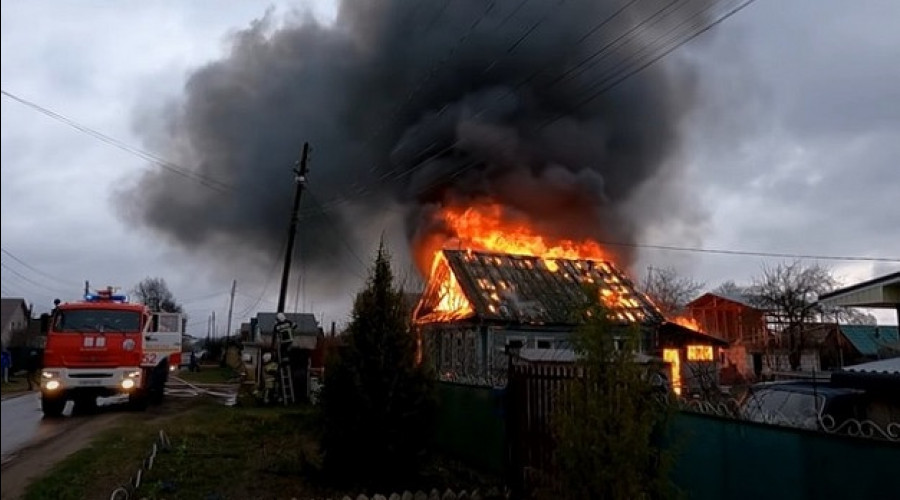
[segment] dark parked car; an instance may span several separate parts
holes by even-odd
[[[798,381],[782,381],[756,385],[752,387],[740,406],[742,417],[751,421],[783,425],[808,429],[822,429],[822,417],[831,416],[828,425],[838,424],[850,418],[861,420],[865,418],[866,399],[865,392],[857,389],[835,387],[826,382]]]

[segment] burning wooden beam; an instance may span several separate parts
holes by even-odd
[[[415,321],[421,324],[470,319],[537,324],[573,324],[578,322],[577,315],[593,300],[601,301],[609,307],[615,319],[625,323],[640,322],[659,322],[663,319],[657,308],[641,293],[637,291],[629,279],[610,262],[590,259],[555,258],[469,250],[454,250],[444,249],[435,259],[426,289],[415,313]],[[585,284],[597,285],[600,291],[598,297],[589,297],[585,292]]]

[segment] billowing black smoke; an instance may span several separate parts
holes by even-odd
[[[127,196],[137,201],[132,216],[185,247],[196,249],[229,266],[270,265],[282,258],[294,188],[292,169],[306,140],[312,145],[309,180],[302,205],[299,237],[307,273],[322,283],[339,284],[343,278],[360,272],[359,257],[366,261],[384,228],[384,214],[400,214],[409,243],[420,237],[434,208],[448,202],[464,203],[488,196],[553,234],[626,243],[636,243],[642,223],[662,214],[672,218],[680,207],[635,203],[635,194],[644,183],[667,172],[678,144],[680,120],[692,101],[691,70],[685,61],[666,60],[630,75],[691,28],[703,24],[705,3],[647,0],[595,1],[479,0],[445,1],[343,1],[335,24],[327,27],[295,14],[284,22],[271,13],[234,37],[230,55],[193,72],[181,100],[157,112],[163,125],[142,127],[149,145],[163,157],[194,169],[201,182],[158,169],[145,175]],[[626,262],[632,257],[627,247],[613,247]]]

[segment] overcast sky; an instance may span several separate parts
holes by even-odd
[[[696,96],[678,125],[683,135],[676,161],[683,167],[644,182],[636,195],[657,193],[654,183],[680,184],[689,187],[679,197],[651,196],[662,213],[677,204],[684,218],[643,221],[639,237],[640,244],[814,256],[875,257],[894,261],[822,260],[845,285],[900,269],[900,29],[900,3],[893,0],[842,1],[838,0],[760,0],[673,53],[659,64],[688,64]],[[2,104],[2,296],[26,298],[39,311],[48,310],[54,298],[77,299],[87,279],[94,286],[116,285],[128,290],[145,277],[162,277],[190,315],[190,333],[205,335],[209,315],[215,310],[220,333],[225,331],[232,279],[238,281],[233,310],[235,327],[258,311],[276,309],[281,262],[244,251],[226,240],[220,247],[187,248],[179,239],[122,215],[134,210],[122,189],[161,167],[3,95]],[[210,63],[229,57],[235,35],[271,10],[287,25],[310,15],[324,26],[334,22],[338,8],[329,2],[48,2],[2,1],[2,89],[125,144],[166,158],[168,151],[157,150],[143,123],[156,110],[178,105],[191,75]],[[349,240],[352,268],[357,284],[319,293],[316,282],[292,286],[287,309],[314,312],[325,324],[346,322],[352,298],[381,234],[403,234],[402,217],[389,212]],[[641,248],[630,272],[638,279],[651,267],[671,267],[713,287],[728,279],[747,285],[766,266],[786,261],[770,257]],[[184,188],[173,189],[172,197],[201,196],[205,187],[183,178]],[[893,314],[878,314],[880,321],[897,324]],[[396,247],[393,252],[403,261],[409,250]],[[398,262],[401,273],[412,267]],[[301,259],[296,271],[306,273]]]

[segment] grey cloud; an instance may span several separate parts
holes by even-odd
[[[624,2],[450,2],[446,4],[396,1],[342,3],[335,26],[327,27],[295,17],[284,23],[271,14],[234,35],[230,55],[198,69],[189,79],[181,101],[142,118],[162,121],[142,129],[149,143],[162,147],[161,155],[234,187],[229,193],[207,190],[168,173],[149,172],[123,195],[140,199],[129,217],[232,268],[244,262],[243,253],[281,257],[293,186],[290,170],[304,140],[313,145],[309,190],[316,197],[304,206],[303,233],[311,275],[318,276],[318,283],[340,284],[352,256],[341,248],[366,244],[365,231],[387,207],[400,205],[406,213],[406,235],[413,243],[435,229],[427,218],[434,206],[454,201],[469,201],[487,195],[526,218],[561,235],[634,242],[639,224],[662,211],[675,218],[682,207],[635,203],[632,199],[644,183],[679,164],[666,161],[679,150],[680,120],[694,101],[693,67],[686,61],[649,67],[609,93],[598,93],[661,32],[697,14],[705,2],[692,11],[653,0],[634,4],[625,13],[592,32]],[[622,33],[661,8],[669,9],[659,24],[649,23],[619,51],[602,49]],[[634,257],[631,249],[617,250],[625,264]],[[358,207],[351,218],[345,207]],[[631,210],[620,210],[629,199]]]

